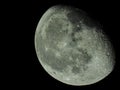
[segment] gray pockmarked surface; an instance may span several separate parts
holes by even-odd
[[[71,7],[69,6],[57,5],[50,8],[44,13],[39,22],[35,33],[35,47],[38,59],[43,67],[49,74],[50,75],[57,80],[67,84],[79,86],[83,85],[87,85],[95,83],[103,79],[111,73],[114,68],[115,62],[115,57],[114,50],[111,43],[110,43],[109,39],[102,29],[103,28],[99,27],[99,23],[91,19],[87,14],[87,13],[77,8]]]

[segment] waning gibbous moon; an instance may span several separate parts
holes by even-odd
[[[88,85],[96,83],[100,81],[106,77],[113,71],[115,63],[115,56],[113,47],[108,37],[100,26],[98,22],[91,19],[87,13],[77,8],[71,6],[57,5],[48,9],[43,15],[40,20],[36,29],[35,36],[35,47],[36,53],[40,63],[48,74],[57,80],[63,83],[76,86]]]

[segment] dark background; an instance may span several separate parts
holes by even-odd
[[[120,42],[119,38],[120,40],[119,29],[120,31],[119,24],[119,9],[118,2],[106,1],[106,2],[99,0],[101,1],[95,0],[97,1],[86,0],[88,1],[82,0],[59,0],[61,1],[55,0],[32,0],[30,12],[32,13],[26,16],[33,16],[30,18],[32,25],[29,25],[25,31],[23,31],[24,34],[22,40],[23,38],[23,42],[25,42],[23,45],[24,48],[25,46],[25,50],[23,50],[23,55],[24,53],[25,58],[23,58],[24,62],[23,61],[25,69],[22,71],[26,72],[22,75],[27,79],[24,79],[30,83],[29,86],[32,87],[37,88],[33,90],[40,89],[47,89],[56,90],[60,89],[60,90],[64,89],[69,90],[67,89],[78,90],[100,90],[111,89],[111,90],[120,88],[119,87],[120,74],[119,65],[120,63],[119,58],[119,54],[120,46],[119,48]],[[47,9],[54,5],[58,5],[57,4],[71,5],[81,9],[86,12],[94,19],[100,22],[101,25],[102,23],[103,28],[106,33],[110,38],[113,45],[115,49],[116,55],[116,63],[115,68],[111,74],[107,77],[99,82],[91,85],[79,87],[78,85],[77,87],[64,84],[56,80],[49,75],[48,74],[42,67],[37,58],[34,46],[34,36],[37,25],[41,17]],[[25,35],[25,39],[24,37]],[[29,8],[28,9],[29,11]],[[24,14],[23,15],[24,17]],[[24,83],[24,80],[23,81]],[[27,85],[27,82],[26,83]]]

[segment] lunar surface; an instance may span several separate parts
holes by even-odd
[[[113,47],[108,37],[100,26],[99,23],[90,18],[88,14],[85,12],[77,8],[70,6],[57,5],[48,9],[43,15],[40,20],[36,29],[35,36],[35,48],[37,56],[39,60],[39,61],[47,73],[54,78],[59,81],[66,84],[78,86],[87,85],[93,84],[100,81],[110,74],[112,71],[114,67],[115,63],[115,56]]]

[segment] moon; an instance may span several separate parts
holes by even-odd
[[[44,13],[39,22],[36,29],[35,34],[35,48],[38,59],[40,63],[44,69],[48,74],[49,75],[54,78],[58,81],[62,82],[62,83],[71,85],[78,86],[88,85],[96,83],[100,81],[106,77],[113,71],[115,63],[115,55],[114,50],[112,44],[99,23],[91,18],[90,17],[86,12],[80,9],[70,6],[61,5],[57,5],[51,7]]]

